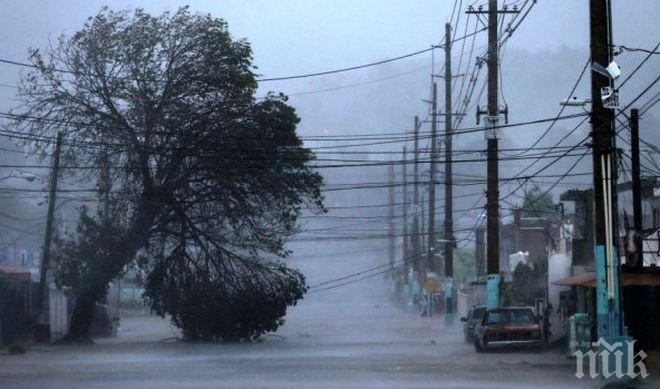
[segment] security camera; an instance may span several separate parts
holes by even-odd
[[[592,63],[592,70],[613,80],[617,79],[621,74],[621,67],[615,62],[613,61],[606,67],[596,62]]]
[[[621,69],[619,65],[615,62],[614,61],[610,63],[606,69],[609,74],[610,78],[614,80],[618,78],[621,74]]]

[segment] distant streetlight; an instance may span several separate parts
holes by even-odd
[[[0,178],[0,181],[2,181],[13,178],[19,178],[29,182],[31,182],[35,181],[38,177],[35,175],[31,173],[29,173],[17,171],[16,173],[12,172],[10,175],[3,177]]]
[[[578,99],[577,97],[574,97],[570,98],[561,100],[559,105],[566,106],[583,107],[590,103],[591,103],[591,99]]]

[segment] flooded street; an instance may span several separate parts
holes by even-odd
[[[463,342],[459,327],[449,330],[445,329],[442,318],[427,319],[388,304],[356,303],[332,303],[332,307],[311,297],[290,312],[287,324],[278,331],[254,343],[229,344],[188,343],[172,340],[174,335],[167,321],[154,316],[125,316],[118,338],[100,341],[94,346],[38,346],[25,355],[0,357],[0,385],[4,388],[60,388],[239,387],[244,388],[345,387],[471,387],[589,387],[590,382],[577,380],[574,376],[574,362],[555,352],[499,352],[476,354],[471,345]]]
[[[0,387],[5,388],[272,388],[425,388],[595,387],[602,387],[602,382],[574,378],[575,362],[557,351],[501,352],[476,353],[472,344],[464,343],[461,324],[457,319],[453,328],[445,329],[443,317],[424,318],[413,308],[405,309],[402,304],[387,302],[388,282],[380,276],[336,288],[309,294],[295,307],[289,309],[285,324],[275,333],[268,334],[253,343],[190,343],[179,340],[180,335],[168,320],[138,312],[125,312],[116,338],[98,339],[96,345],[65,346],[61,345],[35,346],[27,354],[16,356],[0,356]],[[325,266],[326,273],[312,271],[327,260],[327,253],[342,252],[347,249],[322,248],[318,253],[304,246],[300,253],[311,254],[304,260],[295,258],[291,261],[308,275],[308,284],[313,285],[378,264],[379,256],[367,250],[359,255],[337,257]],[[653,375],[644,384],[653,387]]]
[[[298,305],[288,310],[285,323],[279,330],[251,343],[191,343],[180,340],[180,333],[166,319],[140,312],[123,312],[117,338],[97,339],[95,345],[66,346],[62,345],[34,346],[26,355],[0,356],[0,387],[5,388],[352,388],[464,388],[558,387],[599,388],[603,382],[575,378],[575,360],[566,358],[560,351],[499,351],[476,354],[472,344],[464,343],[461,324],[457,318],[453,328],[446,329],[443,316],[421,317],[416,309],[388,301],[389,283],[382,275],[317,292],[312,289]],[[336,247],[299,247],[304,257],[294,257],[291,262],[308,276],[309,285],[317,285],[369,267],[381,260],[377,252],[364,250],[354,255],[333,255],[356,247]],[[652,387],[656,376],[652,374],[642,387]],[[324,263],[325,272],[316,271]]]

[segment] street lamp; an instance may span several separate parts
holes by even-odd
[[[39,178],[35,175],[31,173],[19,171],[12,171],[9,176],[2,177],[1,176],[0,181],[9,180],[7,179],[15,178],[19,178],[24,180],[28,182],[32,182]]]
[[[564,99],[560,101],[560,105],[565,106],[585,107],[587,104],[591,103],[591,99],[578,99],[578,98],[574,96],[574,97],[566,99]]]

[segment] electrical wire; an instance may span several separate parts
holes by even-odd
[[[590,58],[588,58],[583,67],[577,79],[573,85],[567,97],[567,101],[572,98],[582,79],[590,63]],[[533,142],[529,149],[520,153],[514,155],[521,155],[532,149],[538,145],[552,129],[556,123],[556,121],[551,121],[549,125],[545,131]],[[556,116],[557,117],[561,117],[567,105],[562,105],[562,106]]]
[[[652,56],[654,54],[650,53],[646,56],[646,57],[642,59],[635,69],[618,85],[618,88],[622,88],[639,70]],[[652,51],[656,51],[660,45],[660,41],[658,41],[658,42]]]

